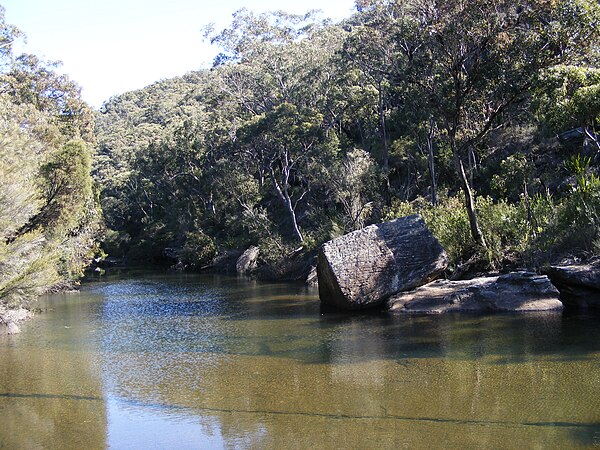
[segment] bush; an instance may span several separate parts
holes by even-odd
[[[546,218],[546,222],[542,222],[543,233],[540,239],[540,245],[547,251],[552,253],[576,255],[580,254],[584,256],[591,253],[597,253],[600,249],[598,242],[600,235],[600,179],[590,168],[590,159],[578,156],[574,156],[564,165],[575,175],[575,180],[570,192],[565,196],[553,210],[553,215]]]
[[[199,269],[210,264],[215,256],[216,256],[217,250],[215,243],[212,238],[201,231],[187,232],[184,245],[178,253],[178,257],[184,265],[188,265],[193,268]]]
[[[394,201],[391,208],[386,212],[386,219],[390,219],[416,213],[421,214],[427,225],[440,242],[448,254],[451,268],[460,265],[482,250],[475,245],[471,236],[469,222],[462,196],[440,196],[438,206],[433,206],[422,197],[412,202]],[[485,260],[488,268],[497,268],[509,260],[513,259],[527,249],[530,234],[525,205],[521,204],[514,205],[504,201],[494,203],[490,197],[479,197],[476,202],[480,228],[488,245],[487,253],[479,255]]]

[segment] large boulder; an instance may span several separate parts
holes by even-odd
[[[251,246],[237,259],[236,266],[236,272],[239,274],[247,275],[257,268],[258,264],[258,259],[260,251],[259,247],[255,246]]]
[[[562,265],[548,267],[542,270],[551,280],[554,285],[560,290],[562,298],[566,306],[585,308],[589,307],[600,308],[600,258],[597,257],[586,263]]]
[[[561,311],[563,306],[559,298],[559,292],[552,284],[547,276],[526,272],[516,272],[505,275],[492,277],[483,277],[458,281],[438,280],[414,290],[397,294],[388,299],[387,307],[390,312],[405,314],[437,314],[449,312],[515,312],[538,311]]]
[[[355,231],[326,243],[322,247],[318,256],[317,270],[320,300],[324,306],[350,310],[371,308],[380,305],[390,296],[404,290],[409,290],[427,283],[438,277],[446,269],[448,262],[447,255],[438,241],[427,228],[422,218],[418,214],[371,226]]]

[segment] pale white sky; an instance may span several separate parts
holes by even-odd
[[[111,96],[143,87],[161,79],[173,77],[209,65],[217,51],[202,40],[201,28],[212,21],[219,29],[229,25],[233,12],[244,7],[257,12],[283,10],[292,13],[303,13],[311,9],[321,9],[326,17],[338,20],[351,15],[355,0],[304,0],[300,1],[282,0],[260,0],[251,2],[238,0],[0,0],[0,4],[6,8],[6,21],[20,28],[27,36],[27,43],[18,47],[15,51],[33,53],[46,59],[63,61],[63,65],[59,70],[66,73],[82,87],[83,98],[96,108]]]

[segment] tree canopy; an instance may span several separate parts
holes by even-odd
[[[5,306],[17,306],[48,290],[73,285],[79,278],[95,252],[101,214],[98,207],[91,174],[91,147],[95,140],[92,110],[80,99],[78,86],[66,77],[55,72],[56,64],[43,62],[34,55],[21,55],[15,58],[11,51],[12,43],[22,33],[4,22],[4,10],[0,9],[0,43],[1,47],[0,94],[0,174],[0,302]]]

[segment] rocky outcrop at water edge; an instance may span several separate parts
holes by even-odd
[[[581,263],[551,266],[543,269],[542,272],[548,276],[552,282],[561,291],[561,298],[566,306],[580,308],[600,308],[600,257],[596,257],[585,263]]]
[[[380,305],[390,296],[402,291],[412,289],[427,283],[438,277],[447,267],[448,259],[444,249],[426,226],[420,215],[411,215],[358,230],[325,243],[319,253],[317,267],[319,294],[322,304],[340,309],[353,310],[371,308]]]
[[[390,312],[402,314],[437,314],[451,312],[474,312],[478,313],[501,312],[562,311],[563,305],[559,299],[559,292],[545,275],[539,275],[529,272],[514,272],[505,275],[490,277],[482,277],[460,281],[438,280],[413,290],[392,296],[386,303],[387,308]]]

